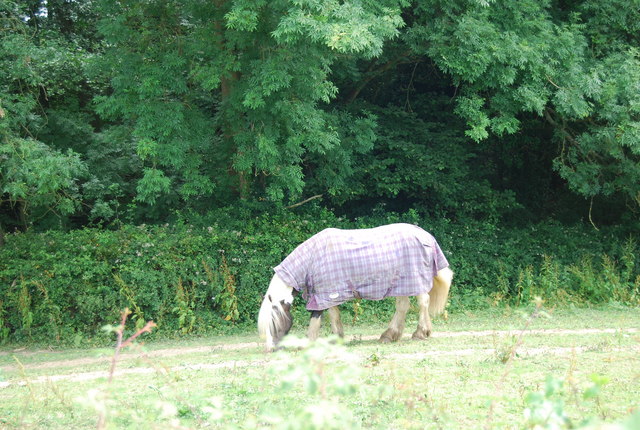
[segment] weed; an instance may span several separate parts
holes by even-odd
[[[13,358],[18,365],[20,372],[21,377],[25,385],[27,386],[31,400],[35,402],[36,398],[35,391],[31,382],[26,373],[25,367],[24,366],[22,362],[15,356],[13,356]]]
[[[113,276],[117,286],[119,287],[120,294],[124,296],[127,300],[129,304],[133,307],[133,314],[132,319],[136,320],[136,328],[141,329],[145,323],[144,314],[141,308],[137,304],[134,292],[122,278],[119,274],[114,274]]]
[[[4,308],[4,303],[1,299],[0,302],[0,344],[5,342],[8,339],[10,331],[9,327],[6,326],[7,322],[5,318],[6,312]]]
[[[636,241],[631,237],[623,244],[621,260],[622,264],[622,278],[628,282],[632,282],[634,277],[634,272],[636,265],[636,252],[637,248]]]
[[[370,367],[377,366],[381,363],[381,359],[380,355],[376,352],[375,352],[370,355],[367,358],[365,362],[365,366]]]
[[[144,333],[149,333],[156,325],[151,321],[147,322],[143,327],[139,329],[127,339],[123,341],[124,332],[128,316],[132,313],[127,307],[121,314],[121,324],[115,327],[109,325],[102,328],[106,331],[115,333],[117,338],[114,354],[112,358],[108,378],[108,383],[111,384],[113,380],[117,363],[122,349],[130,346],[137,337]],[[90,394],[91,403],[95,406],[98,413],[98,418],[97,429],[100,430],[106,428],[107,413],[109,401],[107,393],[98,391],[91,391]]]
[[[144,327],[139,329],[127,339],[123,341],[123,337],[127,319],[131,312],[127,307],[121,314],[121,324],[115,327],[108,325],[102,328],[108,332],[112,332],[116,334],[117,340],[114,353],[111,364],[108,382],[112,381],[116,366],[121,350],[131,345],[135,339],[144,333],[150,333],[152,329],[157,325],[152,321],[147,322]]]
[[[538,284],[539,291],[535,293],[541,297],[553,297],[557,290],[560,289],[562,284],[561,279],[561,271],[560,266],[550,255],[544,255],[542,265],[540,272],[540,278]]]
[[[560,429],[595,428],[597,423],[596,417],[589,417],[586,412],[579,423],[575,423],[565,411],[566,407],[564,392],[565,381],[548,375],[544,390],[526,393],[524,414],[525,422],[524,428],[541,429]],[[573,396],[574,401],[579,404],[581,400],[594,402],[600,419],[604,420],[608,417],[600,401],[602,389],[609,381],[608,377],[592,373],[589,377],[591,384],[582,392],[581,396]],[[611,428],[618,429],[628,428],[623,425],[612,425]],[[573,385],[573,381],[569,382]]]
[[[22,319],[21,319],[23,331],[24,329],[30,337],[31,334],[31,326],[33,322],[34,315],[31,306],[32,300],[31,295],[28,288],[26,283],[23,277],[21,277],[20,288],[18,294],[17,306],[20,312]]]
[[[172,312],[178,315],[178,324],[182,334],[189,334],[193,329],[196,319],[194,311],[194,302],[192,296],[186,287],[184,287],[182,283],[182,279],[178,279],[176,287],[176,294],[175,301],[177,305],[172,310]]]
[[[361,303],[361,299],[351,300],[351,308],[353,316],[352,319],[352,324],[355,324],[363,313],[363,311]]]
[[[532,290],[534,289],[534,283],[533,266],[528,266],[521,270],[518,274],[518,279],[516,283],[516,306],[519,307],[523,303],[528,303],[531,299]]]
[[[600,418],[604,420],[607,416],[606,412],[601,403],[600,399],[600,395],[604,386],[609,383],[610,379],[609,377],[597,374],[591,374],[589,378],[593,384],[583,392],[583,398],[586,400],[592,400],[596,403],[597,409],[600,414]]]
[[[304,388],[306,401],[301,405],[291,404],[287,410],[275,415],[272,410],[264,411],[261,418],[276,428],[319,429],[351,429],[360,428],[359,423],[348,409],[340,402],[340,398],[354,395],[359,389],[360,368],[350,363],[355,361],[347,350],[334,338],[321,338],[310,345],[305,339],[286,338],[282,346],[297,348],[301,346],[305,347],[299,356],[291,356],[287,351],[279,351],[275,364],[271,370],[272,375],[281,381],[275,396],[287,396],[297,385]],[[338,365],[338,371],[335,367],[338,360],[347,365]],[[334,366],[331,372],[326,371],[330,364]]]
[[[42,294],[43,300],[43,304],[49,317],[50,326],[54,333],[56,341],[59,342],[61,339],[61,328],[63,325],[63,320],[61,312],[58,306],[50,299],[46,286],[41,282],[36,281],[34,284],[38,290]]]
[[[12,341],[47,341],[59,337],[62,343],[72,343],[70,333],[78,333],[84,341],[94,337],[103,315],[118,315],[124,301],[139,329],[151,314],[167,335],[188,331],[193,317],[197,318],[192,331],[213,333],[223,327],[245,325],[253,324],[255,309],[268,284],[269,270],[298,243],[325,227],[354,228],[353,222],[336,218],[328,212],[297,216],[289,213],[243,220],[235,210],[218,212],[225,222],[213,217],[211,227],[178,224],[169,226],[139,226],[123,225],[118,229],[89,229],[38,233],[34,231],[13,235],[0,250],[0,282],[4,313],[0,318],[0,336]],[[530,231],[502,229],[465,222],[459,225],[431,220],[419,221],[437,233],[456,273],[449,311],[484,308],[492,304],[521,306],[537,295],[554,304],[572,302],[578,304],[618,301],[626,305],[638,305],[640,298],[640,276],[636,238],[627,239],[618,228],[604,234],[580,227],[536,226]],[[373,323],[392,315],[393,304],[388,301],[365,301],[353,304],[349,316],[361,323]],[[359,219],[357,227],[369,227],[401,219]],[[188,292],[188,302],[176,303],[178,280]],[[302,301],[295,301],[293,314],[305,313]]]
[[[530,392],[525,397],[525,403],[526,407],[524,411],[525,422],[525,428],[540,429],[555,429],[572,428],[571,421],[564,411],[564,402],[561,395],[563,386],[563,381],[552,377],[547,377],[544,390],[536,392]]]
[[[613,347],[613,340],[610,338],[606,338],[586,348],[587,351],[598,352],[602,352],[611,351]]]
[[[236,294],[236,280],[230,269],[224,254],[221,255],[220,274],[215,273],[211,267],[204,261],[202,263],[209,282],[212,284],[222,284],[218,294],[214,299],[219,306],[224,315],[224,320],[229,321],[237,321],[239,317],[238,302],[238,298]]]
[[[515,284],[515,295],[514,299],[517,306],[529,300],[532,296],[537,295],[551,301],[555,304],[577,304],[583,302],[598,303],[612,301],[634,305],[640,302],[640,276],[636,275],[636,242],[630,239],[622,247],[622,254],[619,261],[606,254],[596,257],[592,255],[584,255],[572,264],[563,266],[554,258],[548,255],[543,256],[542,263],[537,271],[530,265],[519,270]],[[504,291],[508,286],[503,285],[505,282],[500,275],[497,279],[497,292],[492,295],[494,304],[502,302],[505,298]]]
[[[220,303],[222,311],[227,315],[223,318],[228,321],[230,320],[235,321],[239,318],[238,303],[238,299],[236,295],[235,279],[227,263],[226,258],[222,255],[220,268],[223,279],[223,289],[220,295]]]
[[[505,267],[504,263],[501,262],[499,265],[499,269],[498,275],[496,278],[496,290],[493,294],[492,292],[490,301],[492,306],[497,306],[507,300],[511,295],[510,291],[510,287],[511,283],[507,276],[504,275],[508,272]]]
[[[493,357],[498,363],[505,364],[511,360],[513,355],[517,356],[517,348],[519,339],[516,335],[509,336],[506,342],[500,343],[498,342],[498,338],[494,334],[493,341]]]
[[[518,337],[512,343],[510,347],[499,354],[498,359],[505,365],[505,369],[501,377],[495,385],[494,394],[494,398],[490,404],[486,424],[487,429],[491,428],[493,417],[497,403],[497,399],[502,392],[506,380],[511,370],[517,349],[521,346],[524,341],[524,335],[534,320],[543,313],[542,309],[543,301],[541,298],[537,297],[534,301],[535,308],[527,318],[524,326],[519,333]]]
[[[169,345],[155,345],[158,354],[141,350],[133,358],[144,361],[120,372],[113,371],[113,380],[70,381],[47,378],[57,373],[72,372],[76,375],[105,367],[102,360],[95,359],[92,367],[70,368],[61,359],[86,357],[88,352],[43,353],[40,360],[28,350],[20,360],[25,366],[12,369],[6,364],[15,362],[0,352],[0,364],[6,383],[0,385],[0,425],[10,428],[39,427],[95,428],[98,417],[103,428],[215,428],[220,429],[259,428],[415,428],[546,428],[553,421],[559,430],[569,428],[564,416],[574,428],[591,423],[611,422],[631,413],[636,404],[637,366],[636,339],[616,333],[607,336],[621,352],[610,352],[605,333],[576,336],[572,341],[578,344],[570,355],[531,356],[527,361],[516,358],[522,340],[518,335],[495,339],[496,345],[503,344],[505,363],[491,355],[489,364],[483,358],[487,345],[471,333],[460,336],[433,338],[432,342],[416,343],[406,340],[391,345],[351,342],[345,346],[332,338],[312,344],[303,339],[288,340],[293,348],[264,356],[248,337],[237,344],[211,349],[212,339],[204,339],[196,354],[184,351],[175,356],[165,351]],[[606,313],[595,310],[575,310],[569,323],[560,309],[554,315],[553,326],[560,327],[618,321],[629,328],[637,328],[640,321],[633,311],[609,307]],[[526,327],[545,313],[540,307],[527,312],[522,323],[527,344],[557,345],[566,342],[567,334],[532,334]],[[495,327],[504,321],[480,313],[469,318],[453,313],[450,323],[453,329],[467,329],[470,323],[476,330]],[[138,338],[128,345],[125,331],[120,342],[120,348],[138,347]],[[124,368],[125,353],[117,355],[115,368]],[[82,391],[82,404],[89,407],[77,408],[72,400]],[[47,358],[56,360],[58,369],[40,365]],[[186,345],[183,340],[173,345],[173,354]],[[476,348],[478,355],[454,354]],[[560,376],[550,373],[550,369],[566,369]],[[118,326],[108,329],[113,334],[124,325],[120,319]],[[553,414],[553,420],[545,421],[545,412]],[[605,345],[591,352],[589,345]],[[487,416],[490,407],[494,411],[490,422]],[[561,382],[546,382],[550,378]]]

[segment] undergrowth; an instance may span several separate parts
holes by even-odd
[[[259,408],[247,416],[241,427],[248,429],[266,428],[311,430],[330,429],[358,429],[367,427],[358,412],[348,407],[356,399],[368,404],[370,408],[398,405],[403,428],[423,428],[427,425],[441,429],[456,424],[455,419],[438,405],[438,399],[414,392],[412,388],[391,380],[380,380],[365,382],[364,371],[367,367],[378,366],[385,357],[371,358],[361,361],[336,338],[321,338],[315,342],[289,336],[283,343],[284,348],[275,353],[266,370],[268,380],[273,381],[258,396]],[[117,335],[117,341],[107,382],[87,392],[79,401],[96,413],[97,429],[117,428],[123,423],[149,428],[210,428],[229,429],[238,428],[233,411],[222,397],[205,393],[206,400],[197,402],[186,399],[170,389],[157,391],[164,394],[156,399],[147,399],[151,407],[134,409],[115,400],[110,390],[121,348],[133,345],[135,338],[152,328],[153,322],[137,331],[127,340],[123,341],[124,326],[130,313],[127,309],[122,315],[122,324],[109,330]],[[609,381],[607,377],[595,374],[589,375],[585,385],[573,372],[574,365],[570,364],[568,373],[563,377],[548,375],[540,390],[523,392],[521,418],[517,427],[525,429],[578,429],[601,428],[608,419],[606,410],[601,407],[600,398]],[[542,316],[548,316],[542,307],[542,300],[538,299],[532,312],[526,315],[522,329],[517,333],[515,341],[509,341],[502,355],[496,351],[496,359],[505,367],[494,388],[483,425],[485,429],[495,428],[494,411],[503,400],[503,386],[512,376],[512,364],[532,322]],[[621,430],[635,429],[640,420],[640,411],[636,411],[621,421],[606,424],[606,429]],[[155,371],[167,374],[168,369],[154,362]],[[569,404],[581,414],[573,416],[567,411]],[[163,378],[168,386],[177,375]]]
[[[117,230],[86,229],[67,232],[19,233],[6,235],[6,245],[0,249],[0,342],[51,342],[53,337],[59,343],[95,345],[108,343],[108,337],[99,330],[106,323],[118,321],[120,308],[130,308],[138,328],[151,318],[159,325],[152,337],[199,335],[253,327],[257,311],[275,266],[301,242],[326,227],[363,228],[396,222],[416,223],[433,234],[441,245],[455,273],[448,310],[473,309],[498,305],[520,306],[539,296],[556,305],[617,302],[629,306],[640,304],[640,263],[636,236],[615,229],[596,231],[588,226],[564,226],[553,224],[508,229],[485,223],[454,224],[447,220],[422,219],[417,213],[387,214],[351,221],[340,218],[325,210],[304,214],[281,213],[246,218],[214,215],[166,226],[123,226]],[[388,301],[359,301],[346,305],[345,310],[353,321],[375,322],[392,313],[393,304]],[[302,300],[295,300],[293,312],[301,317],[306,314]]]

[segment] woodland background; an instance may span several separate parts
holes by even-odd
[[[612,302],[636,307],[640,298],[640,264],[637,244],[640,198],[640,0],[501,1],[497,0],[272,0],[167,0],[0,1],[0,340],[102,342],[101,325],[117,321],[121,308],[129,307],[139,324],[154,318],[160,335],[226,330],[252,325],[273,266],[305,238],[325,227],[356,228],[401,221],[416,223],[436,235],[456,273],[449,309],[494,305],[519,306],[540,295],[552,305]],[[388,317],[392,303],[355,302],[346,309],[356,321]]]

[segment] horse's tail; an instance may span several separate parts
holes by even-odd
[[[288,286],[276,275],[274,275],[260,307],[258,318],[258,330],[260,337],[266,340],[266,346],[267,350],[272,350],[283,335],[284,332],[288,332],[290,325],[289,308],[293,302],[292,288]],[[287,306],[286,310],[283,306]]]
[[[433,279],[433,286],[429,294],[430,299],[429,302],[429,313],[433,316],[437,315],[443,312],[446,304],[452,280],[453,276],[453,271],[447,267],[438,271],[437,274]]]

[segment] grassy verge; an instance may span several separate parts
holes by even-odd
[[[549,311],[550,317],[526,322],[527,311],[505,308],[451,314],[447,320],[434,321],[435,335],[429,341],[418,343],[405,339],[394,345],[382,345],[370,338],[381,333],[383,326],[346,325],[347,341],[344,347],[320,344],[305,350],[289,350],[265,356],[254,332],[233,337],[197,338],[166,342],[153,342],[122,354],[112,384],[106,381],[113,351],[108,349],[62,350],[55,351],[2,348],[0,359],[0,428],[97,428],[99,416],[104,418],[103,428],[234,428],[285,427],[293,422],[295,428],[521,428],[534,427],[536,413],[550,409],[546,419],[560,419],[559,429],[578,425],[587,418],[610,422],[623,419],[640,405],[640,317],[638,309],[608,306],[596,308],[566,308]],[[615,329],[609,332],[589,331],[583,329]],[[408,321],[408,333],[416,321]],[[302,334],[301,323],[294,334]],[[529,330],[519,338],[523,326]]]

